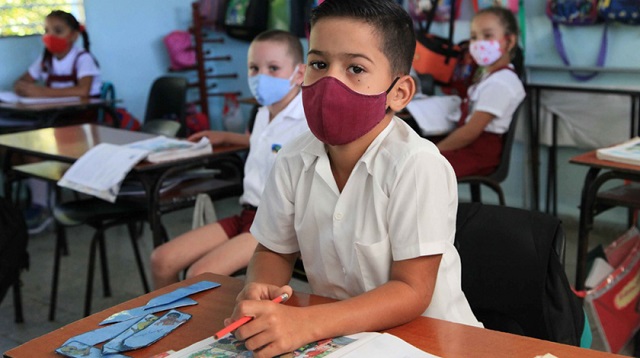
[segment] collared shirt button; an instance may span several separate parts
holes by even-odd
[[[343,216],[343,214],[339,212],[334,214],[334,219],[338,221],[342,220]]]

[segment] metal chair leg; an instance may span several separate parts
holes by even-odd
[[[133,249],[136,262],[141,278],[145,294],[150,291],[145,272],[143,263],[141,259],[140,252],[139,248],[137,244],[136,229],[136,223],[130,223],[127,225],[129,232],[130,238]]]
[[[86,317],[90,315],[91,309],[91,305],[93,286],[93,282],[95,267],[95,259],[97,247],[99,239],[99,232],[95,233],[90,245],[89,260],[88,266],[86,288],[85,295],[84,316]]]
[[[23,323],[24,321],[22,303],[21,291],[20,270],[16,270],[15,276],[15,280],[13,286],[13,298],[15,318],[15,323]]]
[[[60,224],[56,222],[56,241],[55,246],[52,285],[50,297],[49,314],[49,320],[52,321],[55,319],[55,313],[57,302],[57,293],[59,277],[60,261],[61,256],[63,253],[63,246],[66,241],[66,235],[64,227]]]
[[[470,183],[471,198],[472,202],[481,202],[481,189],[479,184]]]
[[[104,230],[102,227],[98,227],[96,232],[98,244],[99,255],[101,267],[101,274],[103,286],[103,293],[104,297],[111,297],[111,291],[110,286],[108,265],[106,251],[105,236]]]

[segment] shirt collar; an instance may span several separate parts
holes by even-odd
[[[385,128],[371,143],[356,165],[362,162],[366,167],[369,174],[372,174],[371,165],[379,148],[381,144],[393,129],[396,125],[395,121],[395,117],[393,117],[389,124]],[[304,165],[304,170],[308,170],[311,165],[319,158],[327,155],[325,144],[319,140],[313,135],[311,140],[301,151],[301,155]]]

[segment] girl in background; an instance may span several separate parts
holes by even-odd
[[[45,33],[42,39],[45,48],[43,53],[14,84],[14,91],[19,95],[25,97],[99,97],[102,84],[100,77],[100,72],[97,62],[89,52],[89,38],[85,29],[72,14],[59,10],[55,10],[45,17]],[[49,192],[47,184],[37,179],[29,179],[28,183],[31,193],[31,205],[26,209],[25,216],[30,234],[38,234],[48,227],[53,221],[50,213],[48,200]],[[63,119],[67,124],[90,121],[95,121],[97,112],[92,110],[65,115]],[[82,36],[83,48],[79,48],[74,45],[79,36]],[[23,158],[24,161],[31,162],[30,158]]]
[[[508,9],[500,7],[491,7],[479,11],[473,18],[471,24],[470,53],[474,59],[484,72],[480,81],[469,88],[467,102],[463,104],[462,116],[456,129],[436,144],[441,152],[449,161],[453,167],[457,177],[472,175],[484,175],[492,173],[499,164],[502,150],[502,136],[509,128],[513,114],[525,96],[524,88],[511,62],[517,48],[518,30],[517,22],[512,12]]]
[[[99,96],[102,85],[99,68],[97,62],[89,52],[89,38],[85,29],[72,14],[59,10],[54,10],[45,19],[45,33],[42,39],[45,46],[44,52],[14,84],[16,94],[27,97],[38,97]],[[73,46],[79,36],[82,36],[83,44],[83,49]]]

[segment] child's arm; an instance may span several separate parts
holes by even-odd
[[[469,121],[463,126],[458,128],[436,144],[440,151],[445,151],[463,148],[474,142],[482,133],[486,127],[495,117],[493,114],[481,111],[474,111]]]
[[[34,83],[35,81],[35,79],[30,75],[28,71],[26,72],[14,82],[14,91],[16,86],[16,85],[21,82]]]
[[[441,254],[394,262],[391,268],[391,277],[389,281],[375,289],[350,299],[327,304],[304,307],[293,307],[275,304],[265,300],[272,297],[261,297],[263,301],[253,300],[239,302],[231,320],[247,315],[256,317],[236,331],[236,338],[245,339],[247,348],[254,351],[254,357],[270,357],[296,349],[304,344],[324,338],[365,331],[375,331],[399,325],[408,322],[423,313],[430,303],[436,280]],[[265,261],[259,266],[254,267],[260,276],[267,275],[275,267],[267,265],[275,261]],[[272,287],[265,287],[262,292],[277,293]],[[266,257],[253,257],[258,261],[262,261]]]
[[[250,146],[250,137],[249,133],[239,133],[220,131],[212,131],[208,130],[196,133],[187,138],[190,141],[199,141],[202,137],[207,137],[212,145],[235,145]]]
[[[14,90],[18,95],[28,97],[66,97],[81,96],[79,97],[89,96],[93,80],[93,76],[85,76],[87,77],[80,78],[76,86],[65,88],[52,88],[36,84],[34,81],[23,80],[19,80],[15,83]],[[22,75],[21,79],[26,76]],[[28,75],[30,79],[32,77]]]

